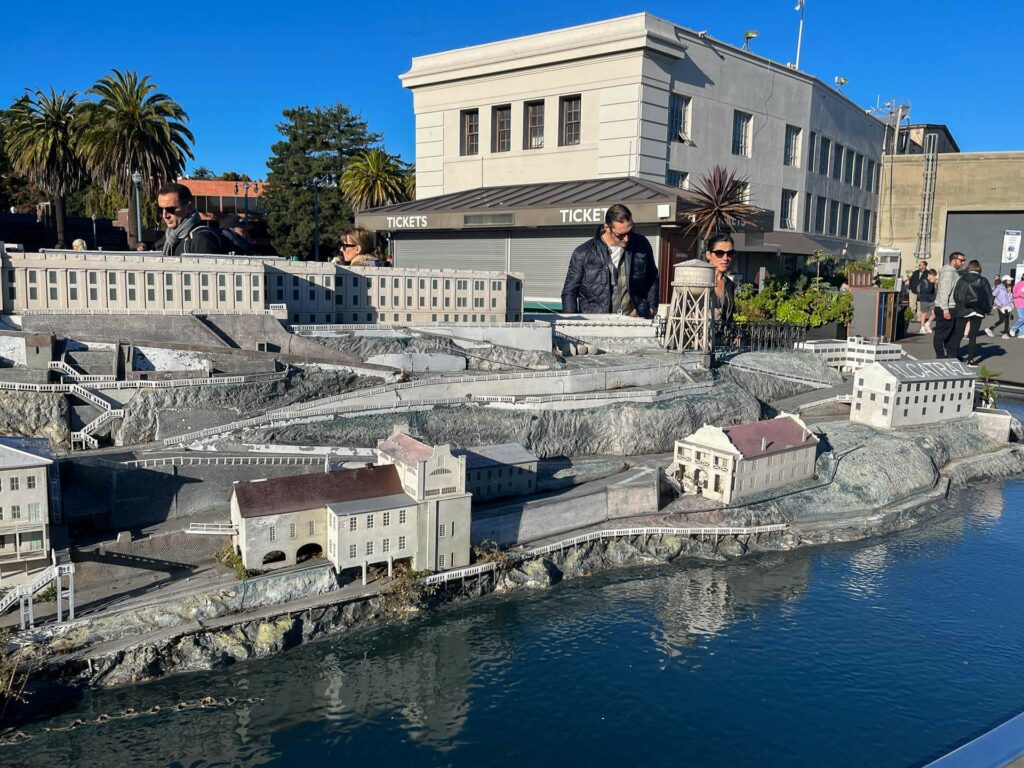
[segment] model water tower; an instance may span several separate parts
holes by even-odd
[[[712,296],[715,284],[715,270],[706,260],[692,259],[678,264],[674,268],[672,286],[673,290],[664,339],[665,348],[699,353],[705,365],[710,366],[714,342]]]

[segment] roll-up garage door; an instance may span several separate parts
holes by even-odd
[[[560,307],[560,298],[570,257],[574,249],[594,235],[595,227],[588,227],[575,230],[560,230],[557,234],[549,232],[516,232],[511,235],[510,252],[510,271],[524,273],[524,301],[529,302],[540,302],[546,305],[553,303],[552,310]]]
[[[396,238],[393,244],[396,267],[443,269],[488,270],[507,271],[506,232],[486,232],[459,234],[446,233],[436,234],[423,232],[412,235],[409,239]]]

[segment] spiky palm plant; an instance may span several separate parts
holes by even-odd
[[[80,155],[78,123],[76,118],[77,92],[65,93],[51,89],[48,95],[40,90],[30,91],[15,102],[7,112],[4,134],[6,138],[5,146],[13,171],[35,185],[50,198],[54,208],[58,247],[66,247],[64,204],[65,195],[80,188],[85,181],[85,170]]]
[[[736,173],[716,165],[710,172],[699,177],[696,186],[692,189],[691,202],[687,211],[694,219],[687,231],[696,233],[697,237],[702,241],[715,232],[727,232],[735,230],[738,226],[751,223],[761,210],[746,201],[747,183],[746,177],[737,177]]]
[[[407,193],[407,176],[396,158],[381,149],[371,149],[350,161],[342,174],[339,182],[342,193],[355,210],[363,210],[404,201],[410,198]]]
[[[107,185],[114,181],[121,190],[133,190],[132,175],[136,170],[142,174],[142,192],[151,195],[161,183],[174,179],[182,173],[187,159],[192,159],[191,146],[194,142],[194,136],[187,127],[188,115],[180,105],[165,94],[159,92],[148,76],[139,77],[135,71],[120,71],[115,69],[86,92],[97,100],[84,102],[81,107],[83,156],[90,171],[97,180]],[[130,231],[134,224],[134,194],[129,194]]]

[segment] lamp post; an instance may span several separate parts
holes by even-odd
[[[91,216],[92,221],[93,241],[94,249],[99,251],[97,232],[97,218],[95,212]]]
[[[244,209],[247,218],[248,216],[248,195],[251,184],[247,181],[243,183],[244,197]]]
[[[136,232],[136,243],[141,242],[142,227],[141,206],[140,199],[142,176],[139,171],[134,171],[131,177],[134,186],[135,204]]]
[[[805,0],[798,0],[795,8],[800,14],[800,18],[798,30],[798,37],[796,53],[795,66],[796,71],[800,69],[800,61],[802,42],[802,38],[804,22],[804,12]]]
[[[314,222],[315,226],[314,243],[314,253],[315,261],[320,261],[320,229],[319,206],[319,179],[314,177],[313,181],[314,201]]]

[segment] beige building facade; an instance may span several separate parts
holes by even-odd
[[[922,426],[970,416],[973,412],[976,374],[958,361],[952,360],[888,362],[870,364],[860,370],[855,379],[850,420],[883,429]]]
[[[984,275],[1004,273],[1021,263],[1002,264],[1000,257],[1004,229],[1024,229],[1024,152],[949,152],[936,155],[934,198],[931,205],[931,236],[926,244],[929,266],[938,270],[952,250],[963,250],[970,259],[977,258],[982,261]],[[885,156],[882,190],[879,206],[878,246],[901,251],[901,274],[915,269],[917,260],[915,256],[921,224],[922,196],[927,158],[921,154]]]
[[[695,493],[726,504],[812,478],[814,474],[818,439],[797,416],[783,415],[774,419],[726,427],[707,425],[675,444],[674,462],[670,470],[681,482],[684,492]]]
[[[278,306],[292,323],[315,324],[347,323],[516,322],[522,321],[523,291],[521,277],[504,272],[444,269],[391,268],[344,268],[328,262],[292,261],[276,257],[197,256],[170,257],[152,253],[52,251],[29,253],[5,250],[0,255],[3,314],[18,314],[28,311],[135,311],[139,312],[184,311],[201,313],[262,312]]]
[[[898,344],[876,339],[868,339],[861,336],[852,336],[844,340],[826,339],[817,339],[798,342],[793,346],[796,350],[814,354],[828,365],[842,372],[853,372],[872,362],[891,361],[899,361],[903,356],[903,348]]]
[[[14,578],[46,567],[50,560],[49,522],[50,518],[50,492],[49,473],[53,465],[45,440],[18,438],[0,438],[0,586],[8,583]]]
[[[538,462],[537,456],[515,442],[456,450],[455,455],[466,457],[466,488],[472,493],[474,502],[531,495],[536,494]]]

